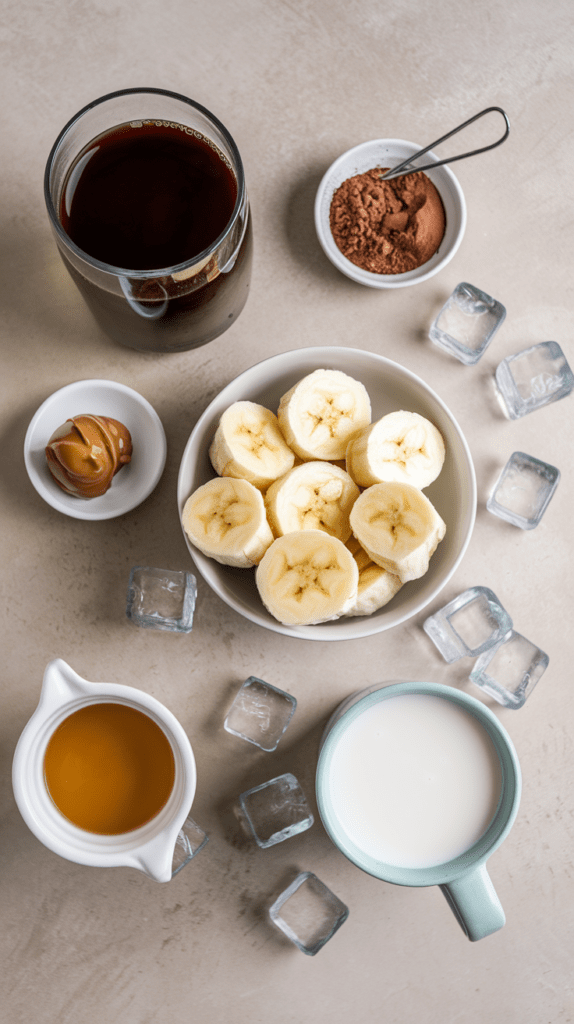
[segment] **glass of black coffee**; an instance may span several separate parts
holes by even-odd
[[[179,94],[151,88],[122,90],[99,98],[76,114],[59,134],[48,159],[45,175],[45,197],[50,220],[63,261],[99,324],[116,342],[141,351],[172,352],[196,348],[216,338],[235,322],[247,299],[252,264],[252,230],[242,162],[236,144],[223,124],[203,106]]]

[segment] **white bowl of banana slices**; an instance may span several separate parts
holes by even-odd
[[[459,565],[472,534],[476,509],[476,482],[470,451],[460,428],[441,398],[413,372],[375,353],[350,348],[317,347],[283,353],[252,366],[224,388],[199,418],[184,451],[178,479],[178,507],[185,540],[199,572],[222,601],[252,622],[283,634],[322,641],[354,639],[386,630],[414,616],[435,598]]]

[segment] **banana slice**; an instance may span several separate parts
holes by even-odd
[[[304,460],[336,460],[344,458],[347,444],[353,433],[371,422],[371,409],[369,397],[364,385],[338,370],[318,369],[301,380],[282,397],[277,414],[281,429],[290,448]]]
[[[247,569],[258,564],[274,538],[267,520],[262,494],[249,481],[227,477],[216,477],[197,489],[186,501],[182,515],[182,523],[189,540],[204,554],[223,564]]]
[[[346,470],[360,487],[369,487],[375,483],[397,481],[411,484],[420,489],[427,487],[440,473],[445,459],[445,448],[442,436],[434,425],[424,417],[416,413],[401,410],[391,413],[357,433],[350,439],[346,452]]]
[[[360,492],[357,486],[346,472],[334,464],[312,460],[292,469],[269,487],[265,495],[265,503],[269,522],[276,537],[299,530],[321,529],[345,543],[351,535],[349,517],[351,509]]]
[[[430,558],[446,531],[445,523],[427,497],[413,485],[391,482],[375,484],[363,492],[354,504],[350,518],[353,534],[374,562],[399,577],[402,583],[419,578],[427,572]]]
[[[294,464],[295,456],[286,443],[281,432],[276,415],[265,407],[249,401],[239,401],[231,405],[222,415],[209,451],[209,456],[216,472],[221,476],[247,479],[258,489],[265,490],[271,482],[286,473]]]
[[[335,619],[345,614],[355,599],[358,585],[358,567],[351,553],[341,541],[319,530],[308,530],[290,533],[276,539],[265,554],[256,571],[256,582],[262,601],[271,614],[282,623],[289,625],[314,624]]]
[[[345,613],[347,617],[363,615],[369,615],[386,605],[394,596],[402,586],[400,578],[374,562],[353,535],[345,544],[355,559],[359,572],[357,596],[354,603]]]

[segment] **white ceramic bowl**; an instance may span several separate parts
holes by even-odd
[[[316,347],[279,354],[251,367],[224,388],[199,418],[184,451],[178,478],[178,506],[180,517],[186,500],[193,491],[215,475],[208,456],[208,450],[221,414],[236,400],[251,400],[276,411],[281,397],[301,378],[319,368],[337,368],[365,384],[371,399],[373,421],[393,410],[402,409],[418,412],[431,420],[444,436],[447,457],[441,475],[425,492],[447,524],[446,535],[431,559],[429,571],[421,579],[405,584],[391,602],[370,616],[345,618],[323,624],[294,627],[281,624],[270,615],[261,602],[256,586],[254,571],[230,568],[204,556],[184,537],[198,570],[215,593],[232,608],[253,622],[278,633],[316,640],[335,640],[352,639],[377,633],[407,620],[433,600],[451,577],[463,556],[471,536],[476,512],[476,482],[471,456],[461,429],[440,397],[411,371],[379,355],[355,349],[334,347]]]
[[[105,520],[124,514],[139,505],[155,488],[164,469],[167,449],[165,433],[159,417],[148,401],[131,388],[113,381],[94,379],[74,382],[53,393],[38,409],[31,421],[26,434],[24,448],[25,465],[32,484],[43,499],[55,509],[74,518],[89,520]],[[45,455],[45,448],[52,433],[71,416],[90,414],[115,418],[127,427],[132,436],[133,452],[131,461],[116,474],[110,487],[104,495],[89,499],[80,499],[68,494],[59,487],[49,471]]]
[[[379,274],[363,270],[347,259],[336,245],[330,229],[330,208],[334,192],[349,178],[377,167],[395,167],[421,149],[421,145],[397,139],[377,139],[357,145],[343,154],[329,167],[318,188],[315,203],[315,225],[320,244],[328,258],[343,274],[357,282],[370,287],[383,289],[409,286],[422,282],[437,273],[452,259],[462,240],[466,225],[466,205],[462,190],[456,178],[447,165],[425,172],[438,190],[442,200],[446,216],[446,227],[444,236],[436,253],[420,267],[402,274]],[[415,165],[423,165],[438,159],[431,151],[415,161]]]

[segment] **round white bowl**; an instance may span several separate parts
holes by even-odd
[[[365,384],[371,398],[373,422],[392,410],[403,409],[423,414],[437,426],[445,439],[446,457],[441,474],[425,492],[446,523],[447,533],[432,557],[427,575],[403,586],[389,604],[369,616],[345,618],[316,625],[286,626],[274,619],[262,604],[256,587],[254,571],[231,568],[203,555],[184,537],[197,569],[214,592],[233,609],[251,621],[275,632],[313,640],[336,640],[353,639],[377,633],[403,622],[419,612],[436,597],[455,571],[463,556],[471,536],[476,512],[476,480],[469,448],[458,424],[440,397],[411,371],[381,356],[366,351],[336,347],[316,347],[279,354],[255,365],[241,374],[221,391],[198,420],[186,446],[180,466],[177,497],[180,520],[184,504],[193,491],[215,475],[208,456],[208,451],[220,417],[227,407],[238,400],[250,400],[266,406],[276,412],[281,397],[301,378],[319,368],[339,369]]]
[[[26,434],[24,446],[25,465],[32,484],[43,499],[58,511],[74,518],[94,521],[114,518],[135,508],[153,491],[161,476],[166,462],[167,444],[163,426],[157,414],[148,401],[131,388],[113,381],[94,379],[74,382],[53,393],[38,409],[31,421]],[[68,419],[83,414],[90,414],[114,418],[126,425],[132,437],[133,452],[131,461],[116,474],[109,489],[104,495],[89,499],[82,499],[69,495],[58,486],[47,467],[45,448],[53,432]]]
[[[441,197],[446,215],[446,227],[444,236],[436,253],[425,263],[413,270],[400,274],[379,274],[363,270],[347,259],[336,245],[330,229],[330,209],[334,192],[349,178],[377,167],[395,167],[422,148],[420,145],[397,139],[380,139],[362,143],[345,152],[329,167],[318,188],[315,203],[315,225],[319,241],[325,253],[335,267],[352,280],[367,286],[381,289],[403,287],[420,283],[442,270],[455,254],[462,240],[466,225],[466,205],[462,190],[456,178],[447,165],[425,172],[437,189]],[[438,159],[431,151],[414,163],[421,166]]]

